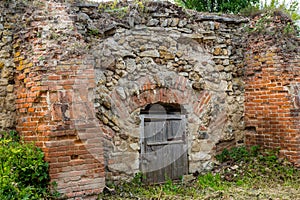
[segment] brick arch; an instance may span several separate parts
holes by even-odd
[[[156,88],[152,90],[147,90],[143,91],[140,95],[135,95],[130,97],[130,101],[128,102],[132,102],[129,106],[131,112],[132,112],[138,108],[143,108],[147,105],[161,102],[159,103],[166,103],[168,104],[173,103],[181,105],[188,104],[189,96],[186,96],[184,92],[175,89],[163,88]]]
[[[174,104],[185,105],[190,105],[192,113],[199,117],[204,110],[205,105],[207,105],[211,98],[210,92],[206,90],[201,91],[197,92],[198,91],[193,90],[189,83],[188,79],[182,76],[176,76],[173,84],[168,87],[162,87],[157,84],[158,83],[152,82],[149,78],[145,78],[139,86],[138,94],[130,95],[125,102],[115,90],[110,97],[115,107],[118,114],[129,114],[135,111],[136,109],[143,108],[149,104],[160,103]],[[125,117],[125,115],[122,116]]]
[[[189,91],[187,95],[184,91],[182,91],[174,89],[158,88],[158,89],[151,90],[147,90],[142,93],[138,96],[131,96],[130,101],[128,102],[132,102],[130,105],[130,112],[132,112],[137,109],[139,108],[143,108],[149,104],[159,103],[176,104],[182,105],[186,105],[190,104],[192,107],[192,112],[198,116],[198,118],[203,111],[203,107],[208,103],[210,99],[210,95],[208,91],[204,91],[199,94],[192,94],[192,91],[188,90]]]

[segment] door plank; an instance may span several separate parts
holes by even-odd
[[[159,183],[164,182],[168,179],[179,179],[182,175],[187,174],[188,170],[187,159],[187,144],[185,134],[185,116],[181,115],[165,115],[161,116],[155,115],[144,115],[140,118],[144,121],[142,121],[141,146],[141,170],[147,178],[142,180],[147,183]]]

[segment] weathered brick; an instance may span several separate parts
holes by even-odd
[[[281,85],[292,85],[296,83],[294,77],[295,72],[290,65],[298,59],[295,57],[287,62],[282,62],[282,60],[277,58],[278,54],[277,52],[267,51],[267,53],[261,52],[259,55],[252,57],[252,60],[248,60],[246,66],[246,74],[251,74],[251,67],[260,66],[258,61],[267,62],[262,68],[263,72],[265,69],[269,71],[263,74],[253,73],[253,77],[245,79],[247,87],[245,89],[245,99],[248,99],[245,103],[245,119],[246,127],[256,127],[256,135],[250,134],[246,136],[247,145],[253,145],[258,144],[268,148],[272,148],[281,147],[281,152],[293,162],[300,162],[291,156],[294,154],[296,148],[300,146],[300,141],[295,139],[295,135],[287,136],[291,131],[299,134],[299,128],[297,126],[299,119],[298,115],[292,116],[289,111],[294,107],[291,97],[294,95],[287,90]],[[271,73],[282,73],[285,68],[285,76],[292,78],[286,79],[282,75],[275,76]],[[264,94],[260,91],[265,90]],[[255,87],[255,90],[250,89]],[[292,127],[296,129],[291,129]]]
[[[68,13],[69,5],[62,2],[52,2],[41,0],[46,4],[45,8],[37,6],[35,12],[43,15],[33,17],[29,27],[19,32],[23,34],[13,34],[14,23],[25,23],[23,15],[18,9],[14,10],[15,14],[11,20],[7,14],[3,16],[5,21],[4,28],[7,35],[14,35],[12,43],[2,49],[11,49],[0,55],[14,62],[15,86],[16,99],[10,98],[13,92],[8,86],[13,77],[6,78],[1,74],[1,84],[6,88],[5,101],[2,105],[13,114],[17,114],[17,129],[24,137],[26,141],[37,141],[37,145],[43,147],[45,158],[50,164],[50,173],[51,179],[57,181],[59,190],[71,198],[81,197],[87,195],[98,194],[104,186],[104,161],[103,148],[96,145],[100,142],[98,137],[92,141],[82,139],[79,135],[85,135],[89,138],[97,131],[89,121],[98,122],[94,115],[93,106],[83,106],[91,104],[92,92],[97,86],[94,66],[99,67],[97,59],[107,59],[102,53],[105,49],[101,48],[95,59],[93,55],[84,45],[90,45],[84,39],[85,35],[76,31],[70,35],[69,31],[76,23],[76,15]],[[247,145],[258,144],[268,148],[281,147],[281,154],[287,157],[296,164],[300,165],[299,154],[299,113],[300,101],[298,97],[299,70],[294,67],[300,67],[299,58],[292,53],[286,54],[282,51],[283,47],[270,48],[274,43],[265,44],[263,36],[256,35],[246,49],[244,59],[245,69],[245,110],[242,114],[243,99],[234,107],[240,107],[240,115],[244,114],[246,127],[257,130],[245,134]],[[190,76],[188,71],[201,66],[209,71],[204,70],[201,79],[211,83],[217,84],[218,80],[207,80],[214,75],[214,65],[220,65],[221,70],[225,69],[228,75],[240,78],[236,71],[239,66],[233,55],[228,62],[223,62],[225,58],[219,57],[214,59],[215,64],[209,62],[209,55],[214,54],[219,56],[228,54],[227,47],[216,46],[223,38],[216,40],[211,44],[205,42],[205,47],[197,45],[200,40],[191,45],[188,53],[178,52],[175,58],[171,49],[176,48],[182,44],[170,45],[177,42],[172,38],[168,47],[160,47],[161,58],[146,60],[152,65],[142,65],[141,70],[155,69],[159,65],[158,82],[149,79],[155,72],[145,73],[138,83],[138,89],[135,94],[124,100],[117,95],[111,96],[113,114],[121,113],[118,117],[128,123],[127,119],[134,121],[130,116],[146,105],[158,102],[191,106],[189,112],[196,118],[195,113],[200,119],[189,119],[192,125],[202,123],[205,112],[216,112],[219,105],[213,105],[218,88],[210,93],[190,90],[196,76]],[[113,152],[116,146],[109,146],[119,133],[111,128],[117,124],[116,119],[110,116],[109,125],[100,123],[101,127],[98,132],[107,142],[105,148]],[[114,89],[125,77],[112,66],[110,70],[113,74],[113,83],[111,87],[105,89]],[[44,37],[46,33],[38,37],[36,31],[42,30],[47,32],[50,24],[53,32],[63,38],[58,41],[53,38]],[[225,94],[226,98],[231,96],[235,98],[244,97],[243,89],[237,91],[233,86],[233,90]],[[174,74],[167,78],[163,73],[165,66]],[[205,62],[197,63],[207,51],[206,47],[210,49]],[[78,93],[72,91],[81,87],[90,92]],[[222,31],[221,21],[218,25],[218,35],[212,30],[212,34],[218,36]],[[232,40],[230,44],[234,50],[241,47]],[[200,21],[194,23],[195,28],[198,22],[202,28],[211,28]],[[240,24],[231,23],[232,31],[240,27]],[[87,176],[84,178],[74,172],[74,168]],[[120,43],[116,48],[123,47],[130,49],[132,44],[124,46]],[[235,66],[233,71],[227,71],[228,64]],[[77,43],[82,43],[83,49],[75,49]],[[201,125],[198,129],[204,131],[211,129]],[[131,59],[131,56],[120,56],[121,60]],[[52,16],[61,16],[58,24]],[[151,43],[148,36],[143,36],[147,44]],[[139,136],[135,135],[125,142],[130,142]],[[109,91],[100,91],[99,95],[110,93]],[[135,39],[132,33],[126,40]],[[7,109],[9,104],[15,104],[14,108]],[[0,70],[7,67],[0,63]],[[131,74],[140,73],[136,68]],[[237,114],[229,111],[228,115],[233,116]],[[231,37],[236,37],[239,33],[232,35],[226,31]],[[113,160],[105,160],[109,164],[113,164]],[[165,77],[170,83],[163,84]],[[222,124],[223,120],[216,120],[217,123]],[[193,33],[185,36],[195,37]],[[135,62],[139,62],[140,58],[136,57]],[[196,56],[189,60],[194,52]],[[5,8],[0,4],[0,11]],[[159,40],[161,46],[165,42]],[[100,44],[92,44],[93,48]],[[121,31],[117,37],[122,37]],[[95,151],[99,157],[95,158]],[[186,68],[189,64],[192,69]],[[74,112],[71,106],[76,107]],[[236,91],[242,94],[235,94]]]

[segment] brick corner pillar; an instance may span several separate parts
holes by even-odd
[[[47,127],[47,140],[44,144],[44,148],[46,159],[50,164],[50,175],[52,180],[58,182],[58,190],[69,198],[76,197],[83,197],[96,195],[100,193],[105,186],[104,161],[102,141],[102,134],[96,118],[92,100],[89,97],[93,96],[92,92],[95,86],[93,69],[92,65],[83,64],[79,61],[67,65],[62,70],[58,70],[48,75],[48,80],[44,83],[48,84],[48,89],[46,97],[48,103],[49,119]],[[71,74],[66,81],[64,78],[65,74]]]
[[[16,92],[17,130],[23,137],[25,141],[34,141],[37,146],[41,147],[45,154],[45,159],[49,164],[49,173],[51,180],[57,182],[57,190],[68,199],[79,197],[84,199],[95,198],[103,189],[105,185],[104,163],[102,141],[102,133],[95,115],[93,101],[93,89],[95,85],[94,71],[91,58],[83,53],[76,55],[65,53],[76,43],[86,44],[78,34],[71,34],[69,29],[74,29],[72,18],[67,11],[67,5],[54,1],[43,1],[43,3],[32,5],[34,9],[29,9],[26,14],[31,20],[23,18],[26,28],[15,33],[13,45],[14,51],[14,62],[16,66],[15,84]],[[54,35],[60,38],[53,37]]]
[[[282,36],[282,41],[295,45],[296,49],[292,50],[281,44],[274,37],[270,38],[262,34],[250,37],[244,57],[245,67],[245,130],[246,144],[249,146],[254,145],[258,145],[264,148],[268,148],[272,149],[279,148],[281,156],[286,158],[297,166],[300,166],[300,59],[299,55],[300,49],[300,40],[292,37]],[[284,26],[284,22],[276,22],[274,28],[280,31]]]

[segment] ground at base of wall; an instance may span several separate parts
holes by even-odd
[[[103,194],[99,199],[220,199],[224,200],[259,199],[271,200],[278,199],[285,199],[289,200],[300,199],[299,183],[292,182],[288,182],[284,183],[277,181],[262,179],[255,177],[256,178],[250,179],[246,182],[241,181],[236,183],[224,181],[219,182],[224,186],[219,186],[215,188],[212,183],[211,187],[203,188],[199,187],[198,181],[194,181],[191,183],[180,184],[170,183],[165,183],[164,185],[141,188],[135,188],[141,191],[137,193],[128,191],[120,189],[117,194],[111,195],[107,195]],[[298,179],[300,178],[298,175]]]
[[[199,174],[189,175],[180,182],[176,183],[168,181],[161,185],[147,186],[142,184],[139,179],[141,175],[136,176],[131,183],[125,183],[115,186],[111,185],[110,188],[105,188],[99,199],[221,199],[226,200],[239,199],[292,199],[300,199],[300,169],[295,168],[288,162],[283,159],[278,159],[275,155],[266,153],[257,155],[248,159],[236,161],[228,160],[215,167],[212,172],[203,175]]]

